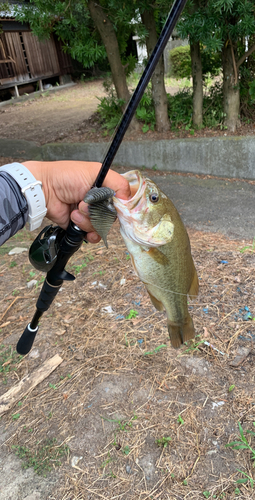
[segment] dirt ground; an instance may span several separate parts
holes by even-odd
[[[64,362],[48,377],[1,418],[3,449],[8,453],[16,453],[24,467],[30,466],[23,474],[30,473],[31,483],[24,482],[15,491],[6,467],[2,467],[0,494],[1,500],[82,500],[122,498],[126,500],[146,499],[175,500],[213,498],[230,500],[255,498],[251,483],[255,478],[251,451],[247,449],[234,450],[225,444],[240,439],[239,421],[252,450],[255,446],[253,435],[245,432],[254,430],[254,354],[254,284],[255,256],[252,242],[229,241],[221,235],[190,230],[191,245],[200,284],[200,296],[189,306],[197,333],[196,340],[176,351],[169,346],[165,314],[154,310],[144,287],[135,275],[116,223],[110,234],[108,251],[102,244],[83,246],[67,266],[78,278],[72,283],[66,281],[50,309],[42,318],[39,332],[31,352],[21,360],[15,353],[15,346],[25,326],[33,315],[43,276],[31,267],[26,253],[9,257],[8,252],[13,246],[28,248],[36,234],[23,230],[1,247],[0,288],[1,313],[0,322],[0,396],[26,374],[31,373],[47,359],[58,353]],[[38,284],[29,289],[26,284],[34,278]],[[45,479],[32,473],[34,467]],[[240,479],[248,479],[243,485],[236,482]]]
[[[0,418],[0,500],[145,500],[254,499],[254,435],[255,377],[254,364],[255,315],[254,300],[255,256],[254,242],[230,240],[218,234],[189,229],[192,251],[199,278],[200,294],[189,306],[197,334],[196,340],[176,351],[169,346],[165,313],[156,312],[144,287],[135,275],[116,223],[109,236],[109,250],[102,245],[83,245],[67,266],[76,277],[76,281],[64,283],[50,310],[42,317],[38,334],[31,352],[21,359],[15,352],[15,346],[27,323],[31,320],[44,276],[31,267],[27,250],[21,255],[7,255],[12,247],[22,247],[28,249],[38,231],[30,234],[25,228],[0,248],[0,397],[27,374],[31,374],[46,360],[58,353],[64,360],[55,371]],[[92,134],[95,140],[104,140],[96,129],[92,133],[79,107],[67,110],[70,119],[65,121],[61,113],[68,104],[70,92],[79,92],[86,84],[93,91],[95,83],[91,82],[58,95],[49,95],[34,101],[1,109],[0,136],[34,140],[40,143],[63,139],[73,141]],[[226,444],[243,439],[237,451]],[[59,98],[58,111],[54,116],[55,97]],[[38,281],[31,289],[26,285],[32,280]]]
[[[42,96],[32,97],[24,102],[13,103],[0,109],[0,137],[5,138],[30,140],[42,145],[51,142],[109,142],[110,138],[101,127],[98,116],[95,114],[100,98],[106,95],[102,79],[79,83],[73,87],[53,92],[47,91]],[[254,124],[242,124],[235,134],[219,128],[211,129],[205,128],[191,133],[187,130],[171,131],[159,134],[158,132],[150,130],[143,134],[142,129],[134,134],[128,130],[123,140],[153,140],[183,138],[240,135],[254,135],[255,131]],[[176,83],[173,87],[166,86],[167,93],[174,94],[179,89]]]

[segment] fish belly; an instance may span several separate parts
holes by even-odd
[[[167,256],[157,249],[151,250],[131,241],[122,234],[124,240],[131,257],[132,263],[135,271],[138,276],[145,285],[154,306],[159,310],[166,309],[169,335],[173,347],[178,348],[184,342],[194,337],[195,333],[192,319],[189,314],[187,303],[187,296],[191,284],[188,279],[184,279],[182,283],[179,277],[179,272],[176,266],[176,261],[172,256],[171,260],[165,258]]]

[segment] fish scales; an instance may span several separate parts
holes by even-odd
[[[198,279],[191,253],[189,238],[180,216],[177,210],[169,198],[160,190],[156,184],[136,170],[123,175],[129,181],[132,195],[130,200],[121,200],[114,196],[113,201],[120,223],[120,231],[130,255],[135,271],[146,287],[153,304],[158,310],[166,310],[168,322],[168,330],[173,347],[178,347],[184,342],[195,336],[195,332],[192,319],[189,314],[187,303],[187,293],[192,298],[198,294]]]

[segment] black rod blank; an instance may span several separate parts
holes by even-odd
[[[171,10],[155,47],[144,70],[142,75],[128,105],[105,157],[95,183],[95,187],[101,187],[121,143],[125,133],[132,119],[143,94],[147,86],[155,68],[171,35],[180,15],[186,4],[187,0],[176,0]]]

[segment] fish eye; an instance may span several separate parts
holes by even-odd
[[[154,193],[150,194],[149,198],[152,203],[157,203],[159,199],[159,197],[157,193]]]

